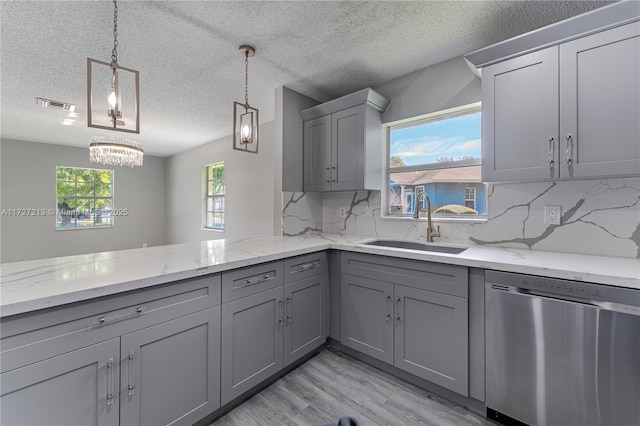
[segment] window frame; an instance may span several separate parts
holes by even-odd
[[[465,105],[383,124],[383,147],[384,154],[382,167],[381,216],[382,220],[414,220],[411,214],[405,215],[391,214],[389,201],[390,185],[390,173],[394,173],[433,170],[482,165],[482,159],[461,160],[444,163],[434,163],[427,165],[418,165],[390,168],[390,147],[392,130],[416,126],[441,120],[446,116],[446,119],[482,112],[482,102],[477,102]],[[488,211],[485,215],[433,216],[433,221],[446,222],[486,222],[488,217]],[[486,185],[481,181],[477,183]],[[414,211],[415,206],[410,210]]]
[[[108,200],[111,213],[115,209],[114,205],[115,191],[115,171],[111,169],[103,169],[87,167],[63,166],[56,166],[55,173],[55,197],[56,201],[55,230],[58,231],[83,230],[100,229],[110,229],[115,227],[115,214],[109,214],[109,224],[99,225],[95,225],[95,214],[91,214],[94,222],[92,226],[77,226],[77,210],[75,215],[71,218],[76,221],[76,225],[72,226],[58,226],[58,217],[63,215],[59,205],[59,200],[74,200],[76,206],[79,200],[91,200],[95,213],[96,200]],[[111,196],[96,196],[94,185],[92,196],[84,195],[78,196],[76,193],[78,185],[77,170],[86,170],[106,172],[110,173]],[[74,184],[74,195],[64,195],[60,196],[58,193],[58,182],[66,182]],[[58,180],[58,169],[74,169],[74,181]],[[73,211],[78,207],[68,207]],[[125,215],[124,210],[121,215]]]
[[[226,188],[225,165],[225,161],[219,161],[219,162],[208,164],[203,167],[203,182],[202,191],[203,195],[202,222],[202,229],[208,231],[221,232],[225,232],[226,226],[225,220],[226,212]],[[210,168],[222,166],[222,184],[224,189],[223,193],[209,194],[209,184],[219,179],[209,179],[210,173]],[[208,218],[210,213],[214,214],[217,213],[222,215],[222,227],[209,226]],[[220,210],[209,210],[209,199],[215,206],[215,199],[221,200],[224,207]]]

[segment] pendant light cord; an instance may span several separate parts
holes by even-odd
[[[248,100],[248,61],[249,51],[245,49],[245,108],[249,107]]]
[[[113,30],[114,40],[114,45],[112,51],[112,62],[117,63],[117,52],[118,40],[117,38],[118,34],[117,29],[117,25],[118,9],[116,0],[113,0],[114,8],[114,13],[113,22],[114,26]]]

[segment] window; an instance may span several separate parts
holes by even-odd
[[[107,227],[113,226],[112,208],[113,204],[113,170],[89,169],[57,166],[56,171],[56,194],[57,202],[56,229],[63,229]]]
[[[475,209],[476,201],[476,188],[472,187],[468,187],[466,188],[465,189],[465,207],[472,208],[470,209]]]
[[[206,177],[205,224],[205,229],[224,230],[225,196],[224,162],[218,163],[206,166]]]
[[[445,111],[389,127],[388,132],[388,164],[387,170],[388,184],[386,199],[386,217],[411,216],[416,208],[422,213],[426,213],[427,203],[424,197],[417,207],[415,201],[420,192],[425,192],[429,197],[434,218],[486,218],[486,187],[481,181],[481,120],[480,103]]]

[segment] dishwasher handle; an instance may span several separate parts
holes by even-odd
[[[596,300],[568,295],[561,295],[554,293],[513,286],[487,283],[487,289],[508,292],[530,297],[535,297],[550,300],[555,300],[567,303],[573,303],[590,306],[599,309],[640,316],[640,306],[610,301]]]

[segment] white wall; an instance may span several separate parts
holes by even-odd
[[[219,239],[235,240],[254,235],[274,235],[275,155],[282,155],[274,141],[274,126],[272,122],[260,125],[259,142],[259,154],[246,153],[232,149],[232,136],[182,152],[167,158],[166,169],[167,244]],[[225,191],[225,232],[202,230],[202,211],[203,207],[202,184],[202,170],[205,165],[224,161],[226,186]]]
[[[2,216],[0,222],[1,231],[0,242],[1,263],[141,247],[146,242],[149,246],[165,244],[165,159],[146,155],[143,167],[132,168],[124,167],[108,167],[89,163],[89,149],[48,144],[2,139],[0,143],[1,157],[0,201],[2,209],[32,208],[43,209],[56,208],[55,178],[56,166],[66,166],[109,169],[114,170],[114,207],[130,210],[128,216],[118,217],[113,228],[93,229],[55,230],[55,216]]]

